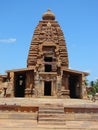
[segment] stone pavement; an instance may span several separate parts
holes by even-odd
[[[46,129],[55,130],[53,129],[64,130],[62,129],[67,130],[67,129],[70,130],[72,129],[73,130],[75,129],[76,130],[82,130],[80,129],[87,130],[98,130],[98,120],[97,122],[93,121],[94,122],[84,121],[86,122],[82,121],[65,121],[66,125],[62,127],[63,126],[51,125],[37,125],[37,122],[35,121],[23,119],[24,120],[13,120],[9,119],[9,120],[4,119],[0,119],[0,130],[5,130],[3,129],[8,130],[12,129],[14,130],[18,130],[16,129],[21,130],[27,130],[25,129],[32,130],[39,130],[43,129],[44,130],[44,129],[48,130]]]

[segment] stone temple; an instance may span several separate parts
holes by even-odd
[[[40,98],[46,97],[49,98],[75,98],[82,99],[87,98],[87,96],[85,84],[85,78],[88,74],[88,73],[80,71],[74,70],[69,69],[68,51],[67,50],[66,43],[63,32],[59,24],[55,19],[55,15],[49,10],[47,12],[42,15],[42,19],[38,24],[36,27],[32,38],[28,56],[27,63],[27,68],[22,69],[8,70],[7,72],[7,76],[3,75],[0,75],[1,84],[3,84],[3,90],[1,87],[0,93],[2,96],[11,97],[30,97],[35,98],[33,97]],[[6,78],[9,82],[4,82]]]
[[[81,71],[73,70],[69,69],[68,54],[66,43],[65,38],[64,40],[64,35],[59,24],[55,19],[55,15],[49,10],[42,15],[42,20],[40,21],[35,29],[31,42],[27,62],[27,67],[19,69],[11,70],[6,71],[8,75],[0,75],[0,98],[0,114],[0,130],[2,129],[6,130],[11,129],[16,130],[48,130],[46,129],[53,130],[82,130],[98,130],[98,100],[94,101],[88,100],[85,83],[85,77],[89,74]]]

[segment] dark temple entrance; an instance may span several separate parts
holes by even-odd
[[[15,97],[24,97],[25,93],[25,83],[26,73],[15,73],[15,80],[14,85],[15,83],[14,87],[15,85],[14,92]]]
[[[44,96],[51,96],[51,81],[45,81],[44,84]]]
[[[69,83],[70,97],[73,98],[80,98],[80,89],[79,80],[79,76],[74,75],[70,75],[69,79]]]

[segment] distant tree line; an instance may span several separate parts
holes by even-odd
[[[87,87],[87,91],[88,95],[93,95],[94,96],[97,92],[98,94],[98,79],[95,81],[91,81],[89,84],[90,84],[89,87]],[[86,81],[86,82],[86,86],[89,86],[88,85],[88,81]]]

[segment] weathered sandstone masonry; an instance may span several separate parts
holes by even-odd
[[[85,77],[89,74],[84,72],[69,69],[68,55],[65,38],[63,33],[59,24],[55,19],[55,15],[49,10],[47,12],[43,14],[42,19],[38,24],[35,30],[32,38],[28,56],[27,63],[27,68],[7,71],[7,79],[9,80],[10,84],[9,88],[11,87],[10,91],[9,92],[6,88],[6,96],[9,97],[33,97],[31,98],[38,97],[59,98],[87,98],[87,96],[85,84]]]

